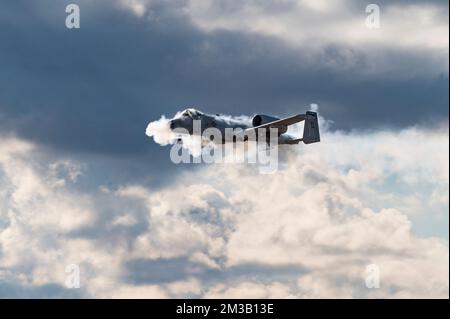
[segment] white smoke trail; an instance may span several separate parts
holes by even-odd
[[[153,138],[155,142],[163,146],[171,144],[171,145],[175,144],[180,141],[182,142],[183,148],[187,149],[192,156],[197,157],[201,155],[205,148],[212,147],[213,143],[208,140],[203,139],[202,137],[176,133],[170,129],[170,120],[163,115],[159,120],[155,121],[149,123],[146,129],[146,135]],[[175,117],[179,116],[178,112]]]
[[[181,141],[184,148],[194,157],[198,157],[216,147],[214,143],[207,139],[197,136],[176,133],[170,129],[170,119],[168,119],[163,115],[160,119],[149,123],[146,129],[146,135],[153,138],[155,142],[163,146],[176,144]],[[238,123],[245,123],[247,124],[251,122],[251,118],[243,115],[234,117],[229,115],[217,114],[215,117],[222,120],[231,125]],[[182,112],[178,112],[173,118],[177,118],[181,116]]]
[[[178,139],[175,133],[170,130],[169,122],[170,120],[165,118],[164,114],[159,120],[155,121],[149,123],[146,129],[146,135],[153,138],[155,142],[163,146],[174,143]]]

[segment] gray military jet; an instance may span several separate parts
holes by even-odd
[[[204,113],[192,108],[189,108],[179,113],[169,122],[170,128],[173,132],[184,134],[197,135],[202,135],[208,128],[214,128],[218,130],[222,136],[221,143],[240,140],[245,141],[254,138],[259,140],[263,139],[270,144],[269,129],[275,129],[278,136],[278,144],[297,144],[300,142],[307,144],[319,142],[320,138],[317,113],[312,111],[308,111],[304,114],[298,114],[282,119],[266,115],[258,114],[253,117],[251,123],[242,119],[230,118],[218,114],[214,115]],[[303,132],[303,137],[299,138],[286,134],[288,126],[305,120]],[[227,138],[231,129],[233,132],[230,139]],[[182,142],[181,137],[177,142]]]

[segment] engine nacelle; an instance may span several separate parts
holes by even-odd
[[[275,117],[270,116],[257,114],[257,115],[254,116],[252,120],[252,124],[254,127],[257,126],[271,122],[272,122],[280,119]]]
[[[279,120],[280,119],[275,117],[264,115],[262,115],[258,114],[253,117],[252,122],[253,127],[259,126],[264,124]],[[286,125],[279,125],[273,127],[278,129],[278,135],[286,133],[288,128]]]

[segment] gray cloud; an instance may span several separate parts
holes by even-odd
[[[143,132],[148,121],[157,118],[162,114],[171,114],[187,105],[195,105],[206,111],[234,114],[264,112],[281,115],[304,110],[312,102],[318,103],[323,114],[333,119],[335,128],[377,128],[381,126],[402,127],[419,123],[430,123],[448,118],[448,75],[425,76],[428,69],[433,69],[437,58],[424,49],[406,50],[395,48],[373,47],[375,51],[388,65],[374,65],[364,51],[338,43],[325,44],[312,60],[307,47],[293,48],[275,37],[230,31],[203,32],[197,29],[187,16],[180,14],[176,6],[161,2],[152,5],[152,13],[140,18],[108,2],[79,2],[82,9],[82,28],[76,31],[64,29],[64,2],[49,1],[33,4],[17,1],[3,5],[1,33],[6,40],[0,44],[2,63],[0,102],[1,128],[3,132],[15,132],[20,136],[66,151],[117,154],[152,154],[152,158],[161,158],[163,153],[147,140]],[[374,75],[365,75],[365,70],[379,67],[386,70]]]
[[[199,18],[182,12],[189,2],[153,1],[141,17],[113,1],[79,1],[82,12],[81,30],[67,30],[64,26],[66,1],[43,0],[38,3],[19,0],[3,2],[0,18],[0,164],[0,296],[35,297],[187,297],[387,297],[448,296],[448,124],[440,125],[448,119],[448,70],[441,69],[448,59],[448,48],[440,51],[416,44],[407,48],[384,39],[376,45],[347,44],[337,30],[325,41],[308,40],[307,44],[294,45],[292,39],[239,28],[201,28]],[[319,103],[321,114],[334,121],[332,129],[356,131],[325,131],[323,143],[280,155],[290,164],[273,177],[260,176],[250,167],[215,167],[171,164],[167,149],[159,147],[144,135],[148,122],[191,105],[208,112],[237,115],[263,112],[280,116],[306,110],[310,103]],[[362,285],[364,267],[373,261],[382,265],[384,287],[370,292]],[[64,289],[64,265],[76,262],[83,269],[82,290],[75,292]],[[290,0],[278,5],[265,0],[263,12],[280,14],[292,9]],[[242,14],[235,2],[219,2],[221,10]],[[436,24],[448,18],[448,3],[434,2],[430,6],[446,7]],[[349,2],[349,16],[361,8],[359,3]],[[310,32],[320,31],[313,23]]]
[[[0,279],[0,298],[6,299],[27,298],[38,299],[59,298],[57,299],[65,298],[69,298],[71,299],[84,297],[83,296],[85,292],[80,291],[76,289],[69,290],[65,287],[57,284],[47,284],[39,286],[21,286],[14,282],[2,282]]]
[[[212,269],[204,264],[198,262],[194,262],[185,257],[177,257],[175,258],[143,259],[138,259],[132,260],[126,263],[126,280],[135,285],[158,284],[173,282],[195,278],[200,280],[206,285],[212,285],[225,280],[235,282],[250,280],[266,283],[272,281],[278,281],[288,283],[293,277],[302,275],[308,271],[300,265],[291,264],[281,265],[274,265],[259,263],[243,263],[235,266]]]

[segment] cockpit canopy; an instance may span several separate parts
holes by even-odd
[[[183,117],[196,118],[201,115],[203,115],[203,113],[197,110],[192,108],[188,108],[181,112],[181,116]]]

